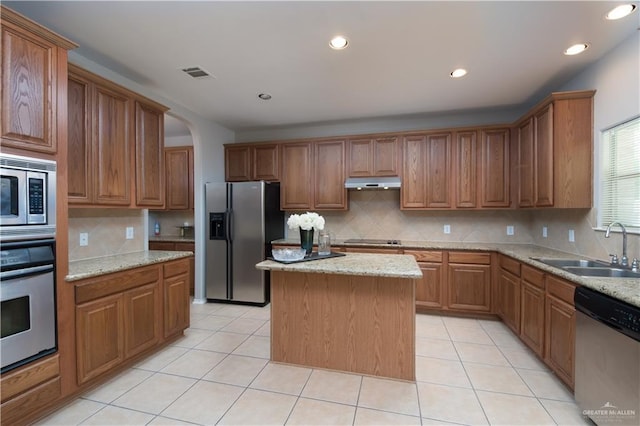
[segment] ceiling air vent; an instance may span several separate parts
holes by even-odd
[[[189,67],[185,68],[181,68],[183,69],[181,70],[190,76],[196,79],[200,79],[205,78],[212,77],[212,75],[206,71],[199,67]]]

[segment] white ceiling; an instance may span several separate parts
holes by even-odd
[[[203,116],[234,130],[370,117],[381,117],[520,105],[538,100],[544,93],[554,89],[639,29],[640,12],[619,21],[605,21],[604,14],[619,2],[602,1],[464,2],[274,2],[84,1],[60,2],[2,1],[6,5],[80,44],[77,53],[125,76]],[[212,73],[216,78],[194,80],[179,69],[197,65]],[[592,46],[581,56],[563,56],[563,49],[577,42],[588,42]],[[339,33],[351,41],[347,50],[335,51],[328,47],[329,38]],[[457,81],[448,75],[456,67],[468,68],[469,75]],[[274,97],[266,102],[256,97],[263,91]]]

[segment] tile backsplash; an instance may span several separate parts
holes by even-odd
[[[69,257],[70,261],[134,252],[144,250],[145,245],[144,220],[144,211],[133,209],[74,209],[69,209]],[[88,246],[80,246],[79,240],[80,233],[88,233]],[[126,227],[133,227],[134,239],[126,239]]]

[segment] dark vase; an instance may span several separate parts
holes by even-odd
[[[313,227],[311,230],[304,230],[300,227],[300,235],[301,247],[305,249],[306,249],[306,254],[308,255],[312,253],[313,243],[314,231]]]

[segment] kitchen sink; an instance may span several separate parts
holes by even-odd
[[[600,277],[607,277],[630,278],[640,278],[640,273],[631,271],[629,270],[611,267],[573,267],[570,266],[562,268],[567,271],[581,276]]]
[[[546,264],[552,266],[560,268],[571,267],[579,267],[583,268],[600,267],[607,268],[608,264],[604,262],[600,261],[581,259],[567,259],[545,258],[532,258],[532,259]]]

